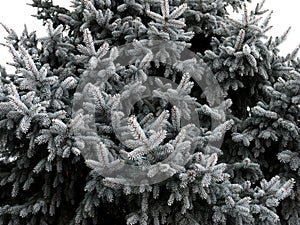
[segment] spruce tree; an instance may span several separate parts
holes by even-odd
[[[20,36],[14,30],[2,25],[8,34],[5,45],[13,56],[13,62],[7,63],[15,68],[15,73],[8,73],[0,67],[0,224],[52,225],[73,224],[91,225],[104,224],[156,224],[188,225],[201,224],[272,224],[293,225],[300,224],[300,107],[300,61],[297,57],[298,49],[285,57],[280,56],[278,47],[286,38],[288,31],[280,37],[272,38],[267,35],[271,13],[262,8],[264,1],[251,10],[247,2],[236,0],[119,0],[73,0],[71,10],[55,5],[51,0],[32,0],[31,6],[37,8],[37,18],[43,21],[48,33],[46,37],[37,37],[35,32],[29,32],[26,27]],[[232,8],[241,14],[241,20],[231,19],[227,8]]]

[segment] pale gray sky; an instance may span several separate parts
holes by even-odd
[[[287,41],[281,46],[281,53],[284,55],[288,53],[294,49],[300,42],[300,28],[298,22],[300,19],[299,8],[300,4],[299,0],[287,0],[283,1],[275,0],[267,0],[265,6],[266,9],[269,9],[274,11],[271,23],[274,27],[268,34],[274,36],[279,36],[290,26],[292,26],[292,29]],[[26,3],[30,3],[32,0],[11,0],[7,1],[3,0],[5,1],[0,1],[0,21],[9,27],[12,28],[19,34],[21,33],[24,27],[24,24],[27,24],[28,30],[32,31],[36,30],[39,37],[45,36],[45,29],[42,25],[41,21],[39,21],[35,18],[30,15],[36,14],[36,10],[30,6],[26,5]],[[12,61],[10,55],[5,47],[0,46],[0,64],[3,65],[8,61]],[[69,0],[53,0],[55,4],[59,4],[66,7],[70,5]],[[1,43],[5,42],[4,37],[6,34],[3,28],[0,26],[0,41]],[[261,0],[253,0],[253,7]]]

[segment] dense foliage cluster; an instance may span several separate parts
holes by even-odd
[[[13,62],[8,63],[16,69],[12,74],[0,69],[0,225],[9,225],[122,224],[163,224],[174,225],[215,224],[296,225],[300,223],[300,60],[296,58],[298,49],[285,57],[279,55],[278,46],[285,40],[287,33],[280,37],[271,38],[265,33],[271,28],[269,24],[271,13],[263,9],[263,1],[251,11],[246,1],[234,0],[74,0],[71,9],[53,5],[52,0],[33,0],[31,5],[39,10],[36,17],[42,20],[47,28],[48,36],[40,38],[26,29],[20,36],[13,30],[3,25],[8,34],[6,45],[13,57]],[[121,174],[126,165],[148,167],[147,178],[137,185],[132,181],[139,176],[135,174],[124,182],[124,177],[112,176],[111,171]],[[132,46],[130,65],[122,65],[118,60],[123,55],[122,46]],[[207,78],[216,81],[222,93],[201,87]],[[155,84],[150,97],[144,98],[145,83],[155,77]],[[139,97],[128,116],[121,112],[134,95]],[[231,19],[227,11],[230,7],[241,13],[241,20]],[[186,49],[195,53],[193,60],[182,57]],[[177,83],[176,87],[160,82],[158,77]],[[160,174],[166,177],[159,182],[148,182]],[[207,66],[204,70],[197,68],[195,76],[195,61]],[[192,114],[199,118],[199,124],[193,124]],[[164,44],[154,51],[155,42]],[[118,133],[114,127],[119,124],[123,124]]]

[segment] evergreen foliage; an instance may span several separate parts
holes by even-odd
[[[32,0],[32,6],[38,9],[37,18],[43,20],[47,30],[47,37],[40,38],[25,28],[21,35],[2,24],[8,34],[5,45],[13,56],[13,62],[7,63],[15,68],[15,72],[11,74],[0,68],[0,225],[42,225],[153,224],[191,225],[196,224],[215,224],[296,225],[300,223],[300,61],[297,57],[298,48],[286,57],[279,56],[278,46],[285,40],[288,30],[282,37],[272,38],[265,33],[272,27],[268,24],[272,14],[263,9],[263,1],[251,12],[246,1],[232,0],[73,0],[71,10],[53,5],[52,0]],[[192,73],[193,61],[179,58],[187,47],[211,70],[221,89],[224,101],[214,106],[220,93],[202,89]],[[150,180],[163,173],[167,178],[160,182],[135,184],[121,177],[110,176],[112,171],[117,174],[124,169],[124,165],[148,167],[147,175]],[[161,77],[172,81],[178,85],[174,87],[156,80],[156,86],[151,97],[140,99],[145,89],[144,83],[152,77]],[[119,48],[127,44],[133,47],[129,52],[133,57],[130,66],[122,66],[118,60],[122,53]],[[125,106],[133,95],[138,99],[130,115],[126,115],[119,110],[123,102]],[[231,19],[227,11],[228,7],[240,12],[242,20]],[[156,40],[174,44],[161,46],[157,51],[144,43],[154,44]],[[195,112],[200,124],[187,123]],[[80,110],[73,112],[77,102],[84,102]],[[140,175],[128,174],[133,181]],[[86,76],[90,79],[88,83],[81,83]],[[91,148],[96,149],[95,155],[89,152]],[[114,128],[121,124],[120,133]],[[93,122],[92,114],[96,115]]]

